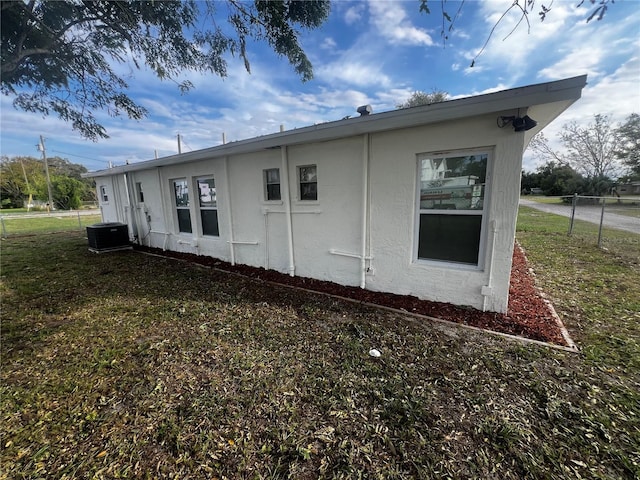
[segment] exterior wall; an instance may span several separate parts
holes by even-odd
[[[367,276],[367,289],[419,296],[420,298],[471,306],[501,312],[506,311],[514,236],[519,194],[519,183],[524,135],[514,133],[512,129],[500,130],[495,127],[495,114],[481,119],[466,120],[379,134],[372,137],[370,165],[371,210],[370,235],[370,251],[374,276]],[[418,168],[417,153],[454,152],[465,149],[484,150],[492,153],[488,167],[487,184],[488,207],[485,214],[478,267],[417,260],[416,248]],[[496,229],[494,255],[492,259],[493,225]],[[485,289],[486,300],[482,293],[484,286],[491,288]]]
[[[359,285],[360,264],[358,259],[337,253],[358,254],[360,249],[362,208],[362,137],[354,137],[336,141],[296,146],[288,149],[289,178],[293,231],[294,258],[297,275],[332,281],[346,285]],[[298,167],[317,164],[318,188],[318,201],[299,200]]]
[[[367,256],[366,288],[503,312],[507,306],[511,259],[519,194],[519,183],[524,136],[495,126],[496,115],[316,143],[291,146],[285,149],[268,149],[251,153],[127,173],[128,195],[124,175],[98,178],[97,185],[106,185],[114,200],[102,205],[104,221],[120,221],[129,223],[132,238],[148,246],[215,257],[225,261],[290,272],[288,218],[290,211],[293,257],[296,275],[356,286],[362,282],[363,215],[367,222],[365,249]],[[491,154],[487,177],[487,195],[479,267],[416,260],[418,154],[457,151],[465,149],[484,150]],[[199,219],[198,198],[195,180],[204,176],[214,176],[217,195],[219,237],[202,235]],[[193,233],[179,233],[172,181],[181,177],[189,182],[190,211]],[[298,167],[317,165],[318,201],[300,200]],[[264,169],[280,168],[282,201],[266,201],[264,191]],[[368,179],[368,208],[364,201],[364,179]],[[139,201],[137,183],[142,185],[145,201]],[[286,202],[287,185],[290,198],[290,209]]]
[[[120,194],[119,182],[117,176],[110,177],[100,177],[96,183],[97,192],[99,204],[102,214],[103,222],[122,222],[124,219],[124,212],[122,209],[122,198]],[[101,187],[104,187],[108,200],[105,201],[102,197],[101,192]]]

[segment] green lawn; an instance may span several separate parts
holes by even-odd
[[[536,203],[555,204],[563,204],[562,197],[556,196],[550,196],[532,195],[529,195],[522,197],[528,200],[538,202]]]
[[[268,285],[226,273],[130,251],[96,255],[89,252],[82,232],[2,239],[2,333],[0,478],[136,478],[307,479],[326,478],[631,479],[640,477],[640,271],[637,240],[625,257],[566,234],[566,221],[522,207],[517,235],[549,296],[582,352],[578,354],[515,342],[460,328],[442,326],[326,297]],[[371,347],[383,352],[378,360],[367,355]]]
[[[86,226],[101,222],[101,215],[84,215],[64,216],[54,213],[48,214],[44,213],[37,216],[33,216],[18,218],[2,218],[2,235],[4,236],[47,233],[74,230],[83,230]]]

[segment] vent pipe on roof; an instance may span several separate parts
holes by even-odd
[[[359,116],[366,116],[371,114],[372,113],[372,109],[371,105],[364,105],[357,108],[357,112],[361,115]]]

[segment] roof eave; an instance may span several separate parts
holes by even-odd
[[[111,168],[82,175],[89,178],[107,176],[153,168],[258,151],[266,149],[312,142],[319,142],[365,134],[418,126],[480,115],[517,109],[524,109],[534,105],[566,101],[568,106],[580,98],[582,90],[586,84],[587,75],[562,80],[528,86],[405,109],[396,110],[377,114],[324,123],[229,143],[191,152]]]

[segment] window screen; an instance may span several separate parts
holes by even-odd
[[[478,265],[479,259],[483,219],[488,158],[488,153],[442,156],[420,155],[418,164],[419,170],[419,198],[418,239],[417,258]]]

